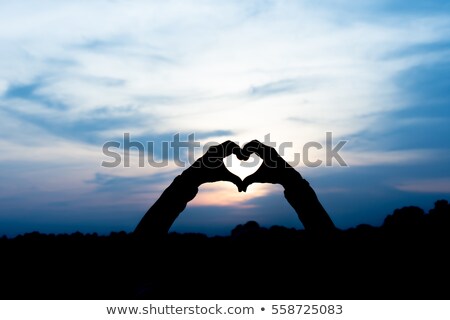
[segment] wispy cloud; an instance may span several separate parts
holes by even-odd
[[[395,186],[398,190],[416,193],[433,193],[450,194],[450,178],[438,178],[434,179],[427,179],[408,181],[400,183]]]
[[[289,93],[298,90],[300,85],[298,81],[291,79],[286,79],[264,84],[257,86],[252,87],[250,90],[250,95],[260,97],[271,95]]]
[[[125,192],[130,194],[143,193],[148,193],[149,189],[152,189],[160,192],[165,189],[166,185],[174,178],[174,172],[168,172],[139,176],[116,176],[103,173],[97,173],[94,179],[85,182],[94,184],[99,192]]]

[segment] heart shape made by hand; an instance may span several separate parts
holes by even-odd
[[[294,169],[281,158],[274,148],[265,145],[256,140],[251,141],[241,148],[235,143],[229,140],[219,145],[210,147],[205,154],[184,171],[183,175],[197,185],[200,185],[207,182],[226,181],[234,183],[240,192],[246,190],[248,186],[256,182],[261,183],[283,184],[288,182],[290,176],[294,174],[300,175]],[[234,155],[240,160],[248,161],[253,154],[255,154],[250,162],[238,162],[231,156]],[[243,179],[242,180],[242,176],[247,176]],[[263,162],[258,166],[261,160]]]
[[[227,169],[232,173],[236,175],[243,180],[247,177],[250,176],[258,170],[263,163],[261,159],[257,156],[253,154],[246,160],[239,160],[236,155],[232,154],[222,159]]]

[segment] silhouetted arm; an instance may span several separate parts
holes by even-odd
[[[307,229],[317,233],[318,232],[334,230],[335,227],[333,222],[319,200],[315,192],[307,180],[303,179],[299,173],[298,176],[293,176],[287,184],[283,185],[285,189],[284,194],[286,199],[296,212],[306,231]]]
[[[139,223],[134,232],[134,235],[142,239],[149,238],[159,238],[167,234],[170,228],[178,216],[185,208],[188,202],[192,200],[196,195],[198,191],[198,187],[188,178],[182,174],[176,177],[169,187],[167,187],[160,197],[149,209]]]
[[[252,175],[244,179],[242,188],[244,192],[249,185],[256,182],[265,183],[281,184],[285,188],[284,195],[296,212],[305,229],[306,230],[318,233],[322,233],[335,230],[334,224],[326,211],[321,204],[316,194],[307,181],[277,153],[275,149],[265,145],[256,140],[244,145],[243,151],[244,159],[248,158],[252,153],[256,153],[263,161],[261,167]]]
[[[220,145],[210,147],[207,152],[180,175],[176,177],[169,187],[164,191],[160,197],[147,212],[141,220],[133,233],[137,238],[144,239],[153,239],[165,236],[176,219],[185,208],[188,202],[192,200],[196,195],[198,191],[198,187],[203,183],[219,181],[229,181],[235,184],[240,192],[242,182],[240,178],[228,171],[223,162],[223,158],[235,153],[238,158],[242,157],[240,148],[234,143],[230,141],[226,141]]]

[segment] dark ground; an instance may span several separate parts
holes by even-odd
[[[450,299],[450,204],[442,199],[428,214],[418,207],[405,207],[388,216],[381,227],[362,225],[325,237],[312,236],[304,231],[275,226],[268,229],[259,227],[256,221],[237,226],[229,237],[209,237],[199,234],[170,234],[166,241],[151,245],[141,244],[126,232],[112,233],[108,236],[92,234],[49,235],[30,233],[10,239],[4,237],[0,239],[1,269],[0,299],[422,299]]]

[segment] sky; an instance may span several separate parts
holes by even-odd
[[[204,145],[231,140],[241,145],[254,139],[289,144],[282,157],[293,162],[300,153],[296,168],[310,183],[337,226],[344,229],[364,223],[378,226],[394,209],[409,205],[430,209],[437,199],[450,199],[450,125],[450,3],[446,1],[349,1],[272,1],[266,0],[232,1],[119,1],[0,1],[0,233],[10,236],[33,231],[49,233],[132,231],[147,210],[176,176],[186,168],[175,163],[172,149],[167,156],[162,152],[164,143],[170,143],[178,133],[182,142],[192,134],[202,147],[195,150],[195,157],[202,156]],[[197,196],[175,222],[171,231],[226,235],[238,224],[254,219],[263,226],[280,225],[301,229],[302,225],[284,197],[282,186],[256,183],[245,193],[238,193],[230,182],[202,185]],[[159,161],[168,160],[165,166],[139,165],[139,151],[133,147],[130,152],[130,165],[101,166],[112,159],[103,152],[104,143],[114,141],[121,144],[115,150],[122,158],[125,134],[132,142],[153,143],[154,148],[145,147],[144,158]],[[312,167],[305,161],[304,146],[311,142],[325,146],[327,133],[333,137],[332,146],[345,142],[339,153],[346,165],[333,159],[331,165],[326,165],[326,149],[311,148],[306,161],[324,160],[320,166]],[[258,167],[245,168],[236,160],[225,159],[231,170],[244,178]],[[186,160],[188,155],[184,149],[181,156]]]

